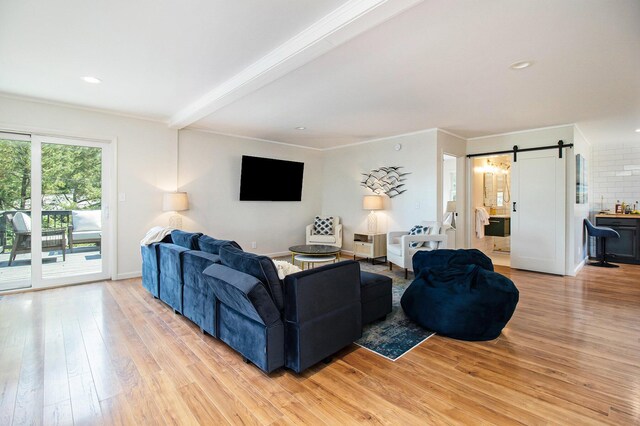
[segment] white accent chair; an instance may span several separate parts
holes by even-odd
[[[389,232],[387,236],[387,258],[390,270],[392,270],[392,264],[399,266],[405,270],[405,279],[407,279],[409,270],[413,271],[412,264],[412,259],[414,254],[419,251],[448,248],[447,235],[447,230],[452,226],[431,221],[423,221],[421,225],[430,227],[429,235],[409,235],[409,231]],[[427,246],[412,248],[408,245],[412,242],[429,242]]]
[[[333,227],[334,225],[333,235],[317,235],[313,234],[314,224],[306,225],[306,245],[329,245],[334,246],[340,248],[342,247],[342,230],[343,226],[340,222],[340,217],[336,216],[332,216],[333,218]],[[323,217],[328,217],[332,215],[330,215],[320,216]]]
[[[72,252],[74,244],[95,243],[101,252],[102,230],[101,228],[102,210],[72,210],[71,225],[69,225],[68,232],[69,248]]]

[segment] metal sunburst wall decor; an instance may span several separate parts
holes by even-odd
[[[401,183],[407,179],[403,177],[411,173],[401,173],[402,166],[392,166],[390,167],[382,167],[372,170],[368,173],[362,173],[363,177],[361,184],[361,186],[368,188],[376,194],[385,194],[391,199],[407,191],[403,188],[405,184]]]

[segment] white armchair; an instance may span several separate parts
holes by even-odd
[[[333,235],[313,235],[314,224],[306,225],[306,244],[309,245],[319,244],[320,245],[329,245],[334,246],[340,248],[342,247],[342,230],[343,226],[340,222],[340,218],[336,216],[333,216]]]
[[[387,236],[387,258],[390,270],[392,270],[392,265],[395,264],[405,269],[405,280],[408,276],[408,270],[413,271],[412,264],[413,255],[418,251],[440,249],[448,248],[447,235],[447,231],[451,226],[437,222],[425,221],[421,225],[430,227],[429,235],[409,235],[409,231],[389,232]],[[415,248],[410,247],[410,242],[431,242],[427,246],[423,246]]]

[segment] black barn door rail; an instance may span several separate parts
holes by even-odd
[[[558,149],[559,154],[559,158],[563,158],[563,148],[571,148],[575,145],[572,143],[566,144],[561,140],[555,145],[545,146],[530,148],[523,148],[521,149],[516,145],[510,150],[497,151],[473,154],[468,154],[467,157],[469,158],[485,156],[504,154],[513,154],[513,161],[517,163],[517,154],[524,152],[544,150],[553,149]]]

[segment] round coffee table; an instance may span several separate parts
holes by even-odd
[[[301,254],[297,254],[299,255],[295,255],[295,260],[301,263],[301,269],[304,270],[305,268],[305,263],[309,264],[309,268],[313,268],[316,263],[324,263],[331,262],[335,263],[336,259],[336,255],[318,256],[313,256]]]
[[[289,250],[292,254],[292,262],[294,265],[295,259],[295,255],[318,256],[324,256],[335,255],[339,261],[340,259],[340,248],[335,246],[327,245],[298,245],[289,247]]]

